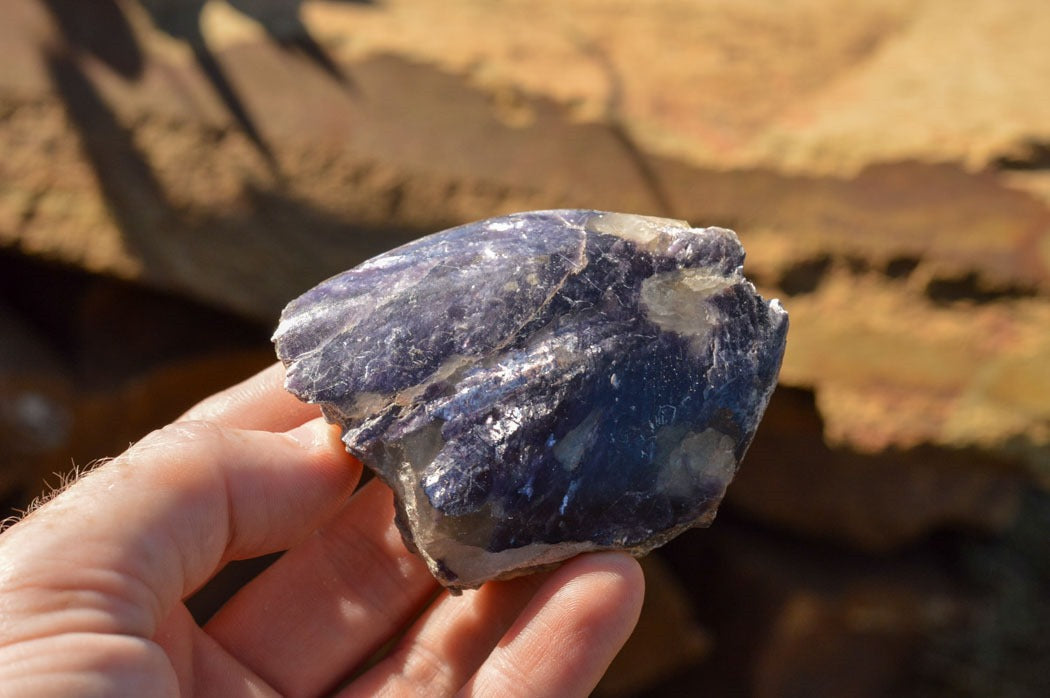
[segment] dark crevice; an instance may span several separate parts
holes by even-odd
[[[80,388],[87,389],[116,385],[155,366],[191,357],[265,346],[270,332],[268,324],[254,322],[206,304],[170,293],[5,250],[0,250],[0,300],[36,335],[44,339],[63,363],[69,367]]]
[[[858,276],[868,272],[871,267],[870,261],[859,255],[846,255],[845,260],[846,266],[852,275]]]
[[[902,255],[890,258],[881,269],[873,268],[867,261],[855,256],[834,256],[825,254],[799,260],[785,267],[775,284],[790,298],[816,292],[833,267],[837,267],[856,277],[875,271],[890,280],[902,281],[911,278],[922,262],[920,256]],[[943,306],[963,302],[983,304],[1034,297],[1038,295],[1038,289],[1031,285],[1013,282],[996,282],[983,277],[975,270],[951,276],[940,276],[932,278],[926,285],[924,291],[926,298],[934,304]]]
[[[884,272],[887,277],[895,279],[906,279],[913,273],[920,263],[920,259],[915,257],[907,256],[899,256],[891,259],[887,262]]]
[[[1025,171],[1044,170],[1050,169],[1050,142],[1028,141],[1014,154],[1004,155],[995,160],[995,165],[999,168],[1005,170]]]
[[[958,276],[934,278],[926,285],[925,294],[929,300],[939,305],[946,305],[959,302],[969,302],[979,304],[1033,297],[1037,295],[1035,288],[1014,284],[991,284],[984,280],[975,272],[969,272]]]
[[[831,267],[831,256],[823,255],[819,257],[799,261],[785,269],[780,278],[778,285],[788,296],[795,296],[814,292],[818,288]]]
[[[202,625],[213,616],[232,595],[235,591],[260,574],[280,558],[283,553],[280,552],[245,560],[235,560],[230,562],[202,587],[186,600],[186,606],[197,622]]]

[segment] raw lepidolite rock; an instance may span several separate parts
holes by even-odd
[[[752,437],[774,387],[785,345],[788,317],[777,301],[765,302],[741,273],[744,252],[734,232],[719,228],[692,229],[682,221],[584,210],[563,210],[515,214],[462,226],[412,242],[321,283],[286,306],[274,338],[279,356],[287,367],[287,388],[302,400],[320,404],[327,419],[341,425],[346,448],[370,467],[397,493],[397,522],[407,545],[421,556],[440,582],[456,591],[556,563],[584,551],[616,548],[642,555],[690,527],[709,523]]]

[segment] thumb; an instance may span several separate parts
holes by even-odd
[[[360,476],[360,465],[346,453],[330,427],[318,419],[287,433],[239,430],[202,422],[180,422],[150,434],[122,455],[94,470],[0,536],[0,605],[8,619],[32,621],[0,623],[0,643],[18,640],[4,634],[60,631],[119,633],[148,637],[183,597],[205,582],[225,561],[285,550],[310,533],[347,498]]]

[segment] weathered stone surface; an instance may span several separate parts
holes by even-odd
[[[870,551],[886,552],[919,542],[933,530],[959,527],[995,532],[1008,528],[1018,513],[1025,475],[978,451],[937,448],[926,445],[868,453],[823,443],[824,427],[810,391],[780,387],[773,396],[748,455],[748,466],[738,474],[723,506],[815,540],[829,540]]]
[[[341,426],[348,450],[375,470],[398,495],[398,522],[408,546],[419,553],[442,584],[457,590],[535,569],[589,550],[621,549],[642,555],[688,528],[709,523],[753,435],[773,389],[785,345],[788,317],[776,300],[766,304],[742,275],[743,250],[733,232],[719,228],[692,229],[682,221],[582,210],[521,213],[462,226],[400,247],[324,282],[289,304],[274,337],[278,355],[287,366],[287,388],[301,399],[320,404],[327,418]]]
[[[507,3],[480,13],[469,0],[442,4],[442,32],[432,32],[434,10],[403,3],[289,2],[278,19],[249,3],[170,4],[174,17],[156,12],[157,3],[107,1],[108,12],[82,13],[74,3],[10,0],[0,26],[6,61],[0,67],[0,244],[183,293],[267,322],[317,276],[336,272],[421,233],[513,210],[583,206],[602,207],[732,225],[746,231],[752,274],[765,290],[798,296],[797,340],[785,359],[784,383],[816,392],[830,438],[851,449],[973,448],[1025,462],[1036,475],[1050,481],[1050,435],[1039,387],[1048,381],[1046,313],[1050,284],[1050,218],[1045,155],[1047,103],[1033,86],[1046,70],[1044,15],[1032,0],[1017,3],[975,2],[960,26],[949,3],[853,2],[846,21],[840,0],[808,0],[804,11],[751,3],[610,6],[606,3]],[[546,17],[562,30],[521,35],[522,14]],[[974,304],[982,306],[980,334],[1005,341],[965,343]],[[340,73],[288,45],[313,40]],[[886,371],[886,356],[902,367],[936,364],[936,372]],[[990,382],[972,364],[994,366]],[[853,312],[873,300],[879,312]]]
[[[423,8],[410,0],[388,0],[381,10],[322,2],[306,6],[306,16],[321,36],[354,38],[340,43],[340,55],[349,58],[392,53],[463,75],[492,95],[493,109],[507,122],[528,126],[532,112],[521,94],[543,94],[571,105],[578,119],[601,121],[616,118],[629,125],[644,150],[676,157],[713,169],[769,167],[797,172],[848,175],[873,162],[910,160],[961,161],[978,170],[1029,139],[1050,140],[1050,105],[1036,86],[1050,68],[1050,57],[1042,48],[1050,23],[1037,0],[1003,3],[992,0],[973,0],[962,15],[952,0],[915,3],[904,0],[811,0],[785,5],[733,0],[688,0],[670,3],[610,3],[599,0],[511,0],[495,11],[464,0]],[[550,28],[541,32],[519,32],[524,21]]]

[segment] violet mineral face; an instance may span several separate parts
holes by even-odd
[[[753,436],[777,380],[788,328],[787,314],[776,300],[765,302],[742,274],[744,252],[734,232],[720,228],[691,228],[682,221],[586,210],[559,210],[514,214],[453,228],[392,250],[320,284],[286,306],[274,337],[278,355],[287,367],[287,388],[302,400],[320,405],[327,419],[341,426],[345,446],[393,489],[397,499],[397,522],[407,545],[425,560],[436,579],[455,591],[546,567],[585,551],[616,549],[642,555],[691,527],[709,524]]]

